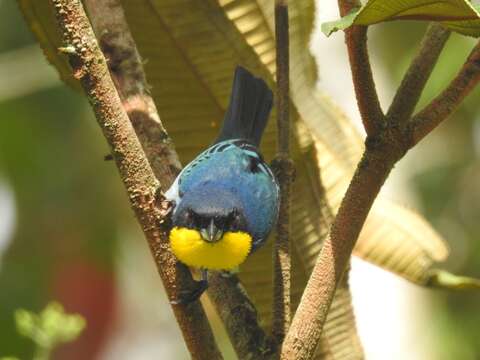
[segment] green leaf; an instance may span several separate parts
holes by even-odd
[[[44,349],[51,349],[61,343],[69,342],[77,338],[85,327],[85,320],[79,314],[69,314],[65,313],[63,307],[58,303],[52,301],[39,315],[21,308],[15,312],[15,318],[17,330],[20,334],[33,340],[38,347]]]
[[[438,21],[453,31],[470,36],[480,36],[480,15],[478,11],[478,7],[474,7],[468,0],[443,0],[439,1],[419,0],[404,2],[393,0],[369,0],[362,8],[353,10],[352,12],[338,20],[322,24],[322,31],[328,36],[333,32],[345,29],[353,25],[369,25],[392,20],[407,19],[429,21]]]
[[[409,1],[387,0],[369,0],[361,10],[355,20],[355,24],[362,25],[367,25],[384,21],[404,18],[405,19],[427,20],[432,21],[459,20],[468,20],[480,18],[478,14],[471,4],[465,0],[440,0],[436,1],[426,0],[413,0]]]
[[[321,30],[326,36],[330,36],[334,32],[348,28],[353,25],[359,12],[360,12],[360,8],[355,8],[347,15],[335,21],[326,22],[321,24]]]
[[[480,19],[473,20],[453,21],[445,21],[441,23],[447,27],[451,30],[460,33],[464,35],[475,37],[480,37]],[[474,6],[474,9],[478,12],[476,13],[480,13],[480,6]]]
[[[462,276],[458,276],[450,273],[446,271],[438,269],[431,269],[429,278],[425,285],[431,287],[458,290],[480,290],[480,281],[479,279]]]

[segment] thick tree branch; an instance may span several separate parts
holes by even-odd
[[[406,120],[411,114],[443,46],[449,34],[435,26],[430,28],[424,41],[420,53],[413,63],[400,87],[389,114],[390,121],[384,121],[384,116],[379,114],[379,107],[370,105],[378,103],[368,61],[368,56],[365,44],[366,36],[359,27],[353,27],[347,34],[347,42],[357,97],[367,133],[366,149],[343,199],[327,239],[324,244],[318,258],[282,347],[281,359],[311,359],[314,355],[336,288],[341,280],[360,232],[376,197],[394,166],[408,150],[450,114],[463,98],[470,92],[480,79],[480,43],[474,49],[460,72],[444,92],[435,99],[406,126],[398,126],[398,122]],[[342,16],[360,4],[355,0],[339,0]],[[377,117],[363,116],[371,112],[373,108],[381,121],[370,122]],[[364,86],[359,86],[364,81]]]
[[[101,47],[106,57],[110,72],[125,109],[133,125],[157,179],[161,180],[162,191],[168,189],[180,170],[180,164],[172,143],[161,123],[153,100],[149,92],[142,63],[125,17],[122,6],[118,0],[84,0],[84,4]],[[273,351],[272,343],[258,323],[256,310],[238,282],[238,278],[225,278],[215,274],[211,276],[208,294],[215,304],[238,357],[242,359],[255,359],[262,358]]]
[[[396,123],[404,123],[409,119],[413,112],[429,77],[450,34],[449,30],[437,23],[432,23],[429,27],[423,39],[419,50],[406,73],[387,113],[387,120]]]
[[[118,0],[84,0],[83,2],[93,28],[107,62],[110,74],[121,99],[124,108],[128,115],[148,159],[153,171],[160,182],[162,190],[166,191],[181,170],[181,165],[172,143],[161,122],[153,99],[150,94],[141,59],[129,29],[122,6]]]
[[[281,359],[311,359],[315,352],[336,288],[346,269],[354,246],[371,207],[382,186],[396,161],[402,157],[404,153],[403,146],[397,140],[401,133],[389,132],[384,132],[378,141],[369,143],[345,195],[331,229],[330,233],[323,246],[304,293],[282,347]]]
[[[62,49],[68,56],[74,75],[80,82],[92,106],[99,124],[110,146],[133,209],[148,241],[151,250],[170,299],[177,299],[179,286],[185,286],[191,278],[189,272],[179,266],[169,249],[167,220],[168,216],[168,205],[164,202],[157,207],[156,194],[158,183],[151,169],[126,113],[109,74],[105,59],[97,44],[95,36],[81,4],[79,0],[51,0],[55,12],[65,45]],[[192,356],[196,359],[222,359],[214,340],[212,332],[202,308],[198,302],[188,307],[180,306],[174,307],[174,312]]]
[[[451,114],[468,94],[473,90],[480,80],[480,41],[473,49],[464,65],[456,76],[444,91],[440,94],[427,106],[413,117],[409,125],[410,129],[411,142],[410,147],[414,146]]]
[[[353,26],[345,30],[345,39],[347,47],[354,86],[357,102],[365,130],[368,136],[375,136],[381,129],[384,124],[384,115],[382,110],[380,104],[376,90],[369,58],[367,46],[367,27],[363,26]],[[344,16],[354,9],[362,5],[358,0],[338,0],[340,15]]]
[[[291,269],[290,246],[290,203],[293,174],[293,164],[289,156],[290,146],[289,95],[289,38],[288,5],[287,0],[275,0],[276,66],[276,78],[277,82],[276,103],[278,138],[277,155],[272,164],[280,186],[280,206],[273,252],[274,275],[273,280],[273,313],[272,334],[277,344],[281,344],[290,324],[291,318]]]

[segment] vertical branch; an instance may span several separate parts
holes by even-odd
[[[288,330],[291,318],[290,284],[291,278],[290,239],[290,196],[293,177],[293,163],[289,157],[290,143],[289,98],[289,42],[288,5],[286,0],[275,0],[275,9],[276,61],[277,90],[276,95],[276,107],[278,135],[278,153],[273,163],[280,187],[280,205],[276,236],[273,250],[274,264],[273,297],[273,316],[272,333],[275,340],[280,344]]]
[[[403,154],[403,145],[394,146],[387,139],[379,143],[373,143],[368,146],[343,199],[329,234],[322,248],[308,282],[282,347],[281,360],[299,359],[306,360],[313,358],[337,286],[342,278],[347,267],[356,241],[373,203],[388,175],[396,162]]]
[[[158,208],[156,195],[158,184],[127,115],[109,74],[105,59],[99,48],[94,34],[80,0],[51,0],[52,8],[56,16],[65,46],[59,49],[67,55],[75,78],[79,80],[92,107],[104,135],[110,146],[122,180],[127,191],[131,205],[146,237],[169,297],[176,298],[179,285],[188,284],[190,274],[179,271],[175,259],[169,250],[168,239],[168,205],[162,202]],[[191,355],[195,359],[222,359],[221,355],[217,347],[210,327],[203,310],[198,302],[189,307],[174,307],[174,312]]]
[[[384,124],[384,115],[382,111],[376,90],[369,58],[367,46],[367,26],[353,26],[345,30],[345,39],[347,47],[357,103],[365,130],[368,136],[376,136]],[[359,0],[338,0],[341,16],[345,16],[353,9],[362,5]]]

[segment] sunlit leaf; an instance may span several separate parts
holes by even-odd
[[[321,24],[321,30],[326,36],[330,36],[333,33],[342,30],[346,29],[353,25],[359,13],[360,9],[356,8],[349,13],[345,16],[337,20],[333,21],[325,22]]]
[[[429,21],[438,21],[452,30],[465,35],[478,37],[480,34],[480,15],[477,7],[473,6],[468,0],[439,0],[435,1],[423,0],[415,0],[404,2],[393,0],[369,0],[364,6],[358,9],[354,9],[352,12],[338,20],[329,22],[322,24],[322,31],[328,36],[332,33],[339,30],[343,30],[353,25],[370,25],[382,22],[403,19],[407,19]]]
[[[362,231],[354,253],[358,256],[418,284],[423,285],[429,276],[429,272],[434,264],[445,260],[448,255],[448,249],[440,235],[419,215],[411,210],[379,197],[374,205]]]
[[[364,6],[357,16],[355,22],[360,25],[366,25],[383,21],[387,19],[398,19],[403,18],[427,20],[465,20],[478,18],[478,14],[469,1],[463,0],[412,0],[408,1],[386,0],[369,0]]]
[[[462,276],[458,276],[442,270],[436,269],[432,269],[429,273],[425,285],[438,288],[443,288],[457,290],[480,290],[480,279]]]
[[[476,37],[480,37],[480,19],[476,19],[472,20],[447,21],[441,23],[451,30],[468,36]],[[474,6],[475,10],[480,14],[480,6]]]

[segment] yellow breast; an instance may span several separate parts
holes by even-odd
[[[189,266],[215,270],[229,270],[238,266],[245,260],[249,253],[252,245],[252,240],[251,236],[243,232],[226,232],[223,236],[221,240],[215,243],[209,243],[203,240],[199,232],[192,229],[174,227],[170,234],[170,242],[172,250],[176,257],[182,262]]]

